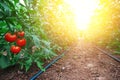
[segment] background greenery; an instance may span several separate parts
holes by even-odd
[[[101,45],[114,50],[115,51],[114,53],[120,54],[120,4],[119,0],[100,0],[100,4],[98,10],[97,8],[93,17],[92,15],[92,18],[89,29],[88,30],[86,33],[87,39],[92,41],[93,42]]]

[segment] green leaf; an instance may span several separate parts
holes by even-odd
[[[40,46],[40,39],[37,37],[39,36],[33,35],[32,36],[35,46],[39,48]]]
[[[0,1],[0,4],[4,9],[9,10],[11,9],[4,3],[1,3]]]
[[[15,21],[16,19],[16,17],[6,17],[7,20]]]
[[[32,59],[30,57],[29,59],[25,61],[25,66],[27,72],[28,70],[32,64]]]
[[[19,1],[20,0],[14,0],[14,1],[16,5]]]
[[[42,44],[43,42],[45,46],[50,47],[50,42],[45,40],[41,40]]]
[[[4,14],[4,12],[0,11],[0,18],[3,18]]]
[[[115,54],[119,54],[120,56],[120,51],[114,51],[113,53]]]
[[[52,50],[47,48],[43,48],[43,54],[44,52],[45,59],[49,59],[53,56],[57,56]]]
[[[9,65],[10,67],[10,62],[7,56],[5,56],[1,55],[0,58],[0,68],[3,69],[8,67]]]
[[[43,65],[43,63],[39,61],[36,61],[37,66],[43,71],[45,71],[45,70],[42,65]]]
[[[0,22],[0,26],[2,26],[2,27],[7,25],[5,22],[1,21]]]
[[[7,16],[11,16],[11,11],[10,10],[6,10],[5,13]]]
[[[15,27],[17,30],[21,30],[22,28],[22,26],[18,24],[18,25],[15,26]]]

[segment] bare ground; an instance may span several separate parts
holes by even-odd
[[[94,48],[91,44],[83,41],[79,41],[75,43],[71,48],[65,55],[64,57],[54,64],[45,72],[36,79],[37,80],[120,80],[120,63],[117,62],[103,53]],[[15,66],[11,68],[5,69],[7,70],[2,70],[0,73],[0,80],[29,80],[31,76],[32,76],[40,70],[38,69],[34,64],[28,72],[20,71],[19,71],[17,66]]]

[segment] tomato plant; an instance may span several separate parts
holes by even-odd
[[[89,29],[86,33],[86,39],[88,39],[88,40],[93,42],[94,43],[107,48],[112,49],[114,49],[112,50],[116,52],[114,53],[120,54],[120,26],[119,28],[120,24],[120,20],[119,15],[120,17],[119,11],[120,13],[120,8],[119,1],[112,0],[108,1],[104,1],[100,0],[100,2],[99,6],[101,6],[101,8],[100,9],[96,9],[95,13],[93,14],[96,14],[92,16],[91,21],[89,28]]]
[[[63,48],[65,48],[69,45],[76,41],[78,37],[77,28],[75,25],[74,15],[68,4],[63,1],[65,0],[60,0],[52,1],[48,2],[50,1],[44,1],[44,0],[41,2],[42,1],[38,1],[38,3],[43,4],[45,3],[45,5],[43,9],[42,7],[43,7],[42,5],[38,5],[37,8],[38,8],[38,12],[42,14],[40,15],[43,16],[43,20],[45,24],[42,24],[46,27],[42,27],[45,29],[46,33],[47,34],[49,39],[53,41],[52,42],[53,44],[57,44]],[[45,7],[46,11],[44,11],[44,9]]]
[[[61,46],[64,48],[65,48],[77,40],[77,35],[76,28],[74,22],[72,11],[69,9],[67,4],[64,4],[64,0],[55,0],[57,1],[49,0],[23,0],[21,3],[21,0],[1,0],[0,5],[0,11],[4,14],[0,14],[0,26],[1,24],[0,31],[0,44],[1,42],[0,49],[0,62],[3,62],[4,60],[6,61],[2,64],[0,64],[0,68],[5,68],[12,65],[19,64],[20,64],[21,69],[25,68],[26,70],[27,71],[33,63],[37,63],[35,64],[41,69],[43,69],[42,65],[43,65],[45,60],[49,59],[54,56],[56,56],[56,54],[55,52],[60,50],[61,49],[60,45]],[[17,38],[15,42],[9,43],[4,39],[5,34],[9,32],[17,35]],[[21,47],[21,51],[20,48],[17,52],[16,47],[17,46]],[[10,49],[12,45],[15,45],[13,49]],[[6,55],[2,54],[6,52]],[[14,48],[15,50],[15,51],[13,50]],[[71,33],[72,31],[72,35]],[[19,51],[19,55],[18,53]]]
[[[21,69],[25,68],[26,70],[27,71],[33,63],[37,63],[35,64],[41,69],[43,69],[42,64],[43,66],[44,60],[45,60],[49,59],[57,54],[54,52],[56,48],[57,50],[57,46],[51,45],[51,41],[50,41],[45,33],[45,31],[42,24],[44,23],[42,18],[40,14],[36,8],[36,4],[41,5],[36,2],[35,0],[33,4],[33,1],[25,0],[22,3],[21,0],[1,0],[0,3],[0,11],[3,13],[1,14],[0,15],[0,26],[1,24],[0,31],[0,63],[1,61],[0,68],[2,68],[3,69],[16,64],[20,64]],[[17,41],[15,41],[15,35],[17,35]],[[45,3],[44,2],[43,7],[45,6]],[[20,49],[20,46],[24,46],[26,47],[21,47]],[[8,42],[12,42],[13,43],[8,43]],[[14,37],[13,35],[12,33],[14,33]],[[7,34],[7,35],[4,34],[8,33]],[[36,46],[35,47],[35,48],[32,47]],[[16,46],[11,46],[14,45]],[[16,42],[13,42],[14,41]],[[14,55],[15,54],[17,55]]]

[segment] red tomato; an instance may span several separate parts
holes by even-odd
[[[13,34],[12,36],[12,34],[8,32],[8,33],[5,34],[5,40],[9,42],[14,42],[17,38],[16,34]]]
[[[10,51],[15,54],[19,53],[21,51],[21,47],[17,46],[13,46],[15,45],[11,46]]]
[[[24,37],[25,33],[24,31],[20,31],[22,32],[18,32],[18,34],[20,37]]]
[[[22,38],[24,39],[17,39],[16,44],[17,42],[17,45],[21,47],[26,45],[26,39]]]

